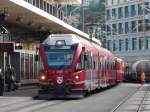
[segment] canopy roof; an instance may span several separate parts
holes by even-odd
[[[2,13],[4,9],[7,10],[8,16],[6,21],[9,23],[13,24],[15,27],[15,25],[19,25],[26,28],[31,29],[29,30],[39,31],[39,29],[48,30],[50,30],[54,32],[59,32],[63,33],[76,34],[82,37],[90,38],[89,37],[89,35],[75,28],[61,20],[50,14],[38,8],[27,2],[23,0],[0,0],[0,10]],[[71,1],[73,2],[77,1],[76,2],[80,0],[52,0],[55,1],[66,2],[71,3]],[[20,22],[16,21],[20,16]]]

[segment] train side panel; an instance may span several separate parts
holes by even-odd
[[[116,75],[117,79],[116,77],[117,82],[120,82],[124,80],[124,63],[122,59],[117,58],[116,63]]]

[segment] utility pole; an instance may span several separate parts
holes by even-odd
[[[85,26],[84,22],[84,18],[85,20],[84,15],[84,0],[82,0],[81,8],[82,14],[82,29],[84,33],[85,29],[84,24]]]

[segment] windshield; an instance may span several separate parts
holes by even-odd
[[[55,46],[51,46],[47,45],[48,46],[44,46],[45,54],[47,59],[47,63],[49,68],[54,68],[59,69],[70,68],[74,57],[75,49],[76,49],[75,45],[73,46],[60,46],[62,47],[58,46],[60,47]]]

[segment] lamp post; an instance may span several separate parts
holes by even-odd
[[[85,31],[85,27],[84,26],[85,24],[84,24],[84,19],[86,19],[84,18],[85,14],[84,14],[84,6],[82,1],[82,30]],[[83,1],[83,0],[82,0]]]

